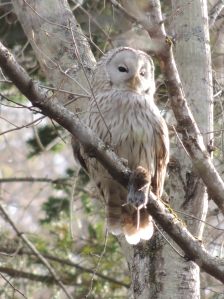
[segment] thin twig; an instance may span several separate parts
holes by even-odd
[[[11,125],[15,127],[15,129],[18,129],[18,126],[7,119],[5,117],[1,116],[0,115],[0,119],[4,120],[6,122]]]
[[[38,182],[48,183],[55,184],[61,184],[71,186],[71,183],[66,182],[70,180],[70,178],[63,178],[55,179],[36,177],[11,177],[9,178],[0,178],[0,184],[2,183],[6,183],[29,182],[33,183]]]
[[[50,90],[64,93],[72,95],[79,97],[85,98],[89,98],[90,97],[89,95],[81,94],[74,92],[73,92],[63,89],[52,87],[41,84],[39,86],[42,88]]]
[[[17,108],[22,108],[27,109],[31,111],[36,113],[40,113],[41,112],[35,109],[35,108],[31,106],[27,106],[20,103],[18,103],[15,101],[11,99],[5,95],[0,92],[0,97],[1,97],[8,101],[9,102],[10,102],[17,105],[19,107],[14,107]]]
[[[78,177],[79,170],[76,176],[75,176],[73,184],[72,189],[70,200],[70,211],[69,215],[70,217],[69,221],[70,231],[71,237],[73,241],[75,240],[74,236],[73,225],[73,211],[74,213],[73,209],[74,199],[77,185]]]
[[[26,299],[28,299],[25,295],[12,284],[0,271],[0,275],[6,282],[6,283],[10,285],[13,290],[17,292],[21,295]]]
[[[6,12],[2,15],[0,16],[0,20],[7,16],[8,15],[13,12],[13,9],[10,10]]]
[[[116,8],[120,10],[127,18],[129,20],[132,22],[136,23],[140,23],[141,22],[137,22],[139,21],[135,18],[126,10],[125,9],[118,1],[114,0],[110,0],[111,4]]]
[[[47,284],[53,284],[57,283],[53,277],[49,275],[40,275],[24,271],[12,268],[0,266],[0,272],[1,272],[5,273],[11,277],[19,279],[17,278],[20,278],[27,279],[32,281],[39,282]],[[73,277],[68,278],[70,279],[63,278],[60,280],[63,280],[63,283],[67,285],[73,286],[75,285],[75,281]]]
[[[74,34],[70,23],[70,29],[72,36],[73,41],[75,48],[76,57],[80,64],[83,70],[83,72],[87,81],[91,93],[97,108],[97,109],[104,124],[110,137],[110,142],[111,144],[112,136],[110,129],[107,124],[105,118],[102,113],[99,106],[94,93],[88,76],[87,75],[86,71],[84,67],[82,59],[81,59],[79,51],[76,42],[76,38],[75,40]]]
[[[224,229],[214,226],[203,220],[198,218],[199,217],[196,217],[192,215],[176,209],[172,208],[174,212],[175,211],[177,213],[184,215],[189,218],[191,218],[203,223],[212,228],[217,230],[224,231]]]
[[[84,86],[83,86],[73,77],[72,77],[68,74],[68,70],[63,70],[61,66],[55,61],[50,58],[46,53],[41,50],[41,49],[37,44],[34,38],[34,34],[32,37],[32,42],[33,42],[35,46],[38,50],[48,61],[52,63],[54,67],[58,69],[64,76],[70,79],[77,84],[80,88],[81,89],[86,92],[86,96],[84,97],[88,97],[89,95],[88,89],[87,91]],[[50,69],[50,67],[45,63],[48,68]],[[57,88],[56,90],[58,90]]]
[[[102,259],[106,251],[107,242],[108,238],[108,230],[106,230],[105,234],[104,247],[102,252],[101,253],[97,263],[96,267],[92,276],[90,286],[89,291],[85,297],[86,298],[88,298],[91,294],[93,288],[93,284],[94,278],[97,272],[100,265]]]
[[[177,138],[184,150],[187,156],[190,158],[189,154],[181,139],[178,134],[176,130],[174,125],[172,125],[172,129],[173,129]]]
[[[72,262],[72,261],[48,254],[42,254],[45,258],[49,260],[64,266],[64,265],[75,268],[80,271],[83,272],[90,274],[93,274],[99,278],[109,282],[115,284],[119,285],[123,287],[129,288],[129,285],[121,281],[119,281],[114,278],[106,276],[101,273],[89,268],[84,267],[77,263]],[[1,250],[0,254],[4,253],[5,254],[9,254],[6,256],[10,257],[14,257],[16,255],[15,254],[31,256],[35,255],[34,253],[24,248],[19,247],[19,248],[15,250],[14,245],[11,246],[6,244],[5,246],[3,243],[3,247],[1,244],[0,249]]]
[[[22,232],[18,229],[13,221],[8,214],[0,202],[0,210],[4,218],[11,226],[16,233],[17,233],[18,237],[22,239],[23,241],[30,249],[48,270],[57,283],[63,291],[67,297],[67,298],[72,299],[71,295],[68,293],[65,287],[58,276],[55,271],[49,263],[40,253],[36,248]]]
[[[46,116],[42,116],[33,121],[27,124],[21,126],[15,127],[17,128],[10,129],[0,133],[0,137],[2,135],[4,135],[11,132],[19,130],[25,128],[27,128],[34,125],[36,123],[44,119],[45,117]]]
[[[64,28],[65,29],[69,29],[67,26],[56,23],[53,22],[45,18],[34,9],[26,0],[23,0],[30,9],[43,20],[49,24],[54,25],[58,27]]]
[[[182,258],[183,258],[187,257],[185,256],[181,253],[175,248],[164,234],[159,228],[156,224],[154,220],[153,223],[155,227],[161,235],[170,246],[174,251],[175,252]]]
[[[0,6],[11,5],[13,3],[10,1],[8,2],[0,3]]]
[[[80,5],[77,8],[79,9],[87,15],[90,21],[91,21],[97,26],[107,39],[109,41],[111,40],[110,36],[107,33],[98,22],[87,10]],[[72,2],[76,3],[78,1],[72,0]],[[92,39],[91,42],[93,42]],[[90,33],[91,35],[91,32]],[[95,43],[94,44],[95,46]]]

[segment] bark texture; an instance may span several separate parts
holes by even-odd
[[[85,110],[88,103],[88,97],[90,94],[90,88],[88,79],[95,65],[95,60],[87,40],[69,7],[67,0],[25,0],[14,0],[13,3],[16,14],[42,68],[48,80],[58,90],[55,93],[58,99],[64,104],[69,103],[69,109],[73,111]]]
[[[171,26],[176,39],[176,44],[174,50],[175,57],[184,92],[188,101],[188,104],[202,134],[213,131],[213,104],[212,81],[211,56],[210,50],[208,24],[207,1],[196,1],[190,2],[188,1],[172,0],[173,12],[180,10],[176,13]],[[205,220],[208,205],[206,188],[194,169],[190,160],[179,141],[176,138],[176,147],[173,152],[173,162],[175,166],[172,169],[169,180],[170,190],[171,206],[176,209],[195,216],[200,219]],[[166,259],[172,269],[177,273],[176,286],[178,299],[178,293],[181,298],[200,298],[200,286],[199,267],[193,263],[187,263],[178,257],[175,260],[175,266],[173,265],[172,260]],[[204,225],[196,220],[189,219],[185,219],[188,228],[193,235],[201,239],[203,231]],[[203,134],[205,145],[208,145],[212,139],[211,134]],[[167,276],[166,280],[171,280]],[[168,248],[167,254],[169,255]]]

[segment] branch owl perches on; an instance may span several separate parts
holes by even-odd
[[[89,158],[80,145],[77,146],[77,141],[73,142],[75,156],[86,170],[90,177],[94,181],[106,203],[107,223],[109,231],[115,235],[124,234],[129,244],[136,244],[142,239],[146,240],[150,239],[153,233],[153,227],[152,218],[144,207],[147,203],[148,190],[150,186],[155,194],[160,197],[162,193],[169,155],[169,138],[166,124],[154,102],[155,83],[154,76],[154,65],[152,59],[145,52],[126,47],[122,47],[111,50],[100,59],[93,74],[91,84],[93,93],[90,102],[90,107],[84,118],[85,123],[106,143],[111,145],[118,156],[126,160],[129,167],[133,172],[130,179],[128,191],[113,179],[100,163],[94,158]]]

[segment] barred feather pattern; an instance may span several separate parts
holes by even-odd
[[[92,83],[94,96],[91,98],[89,111],[85,117],[85,122],[105,143],[110,144],[118,156],[126,160],[129,168],[134,170],[140,165],[150,173],[152,191],[159,197],[163,191],[163,187],[169,155],[169,142],[167,126],[158,109],[154,102],[153,96],[154,92],[154,78],[152,73],[152,81],[147,90],[147,93],[140,94],[132,90],[121,88],[117,88],[111,84],[107,71],[107,62],[116,53],[121,49],[130,49],[128,48],[119,48],[103,57],[99,63],[94,74]],[[152,220],[146,209],[142,208],[139,212],[140,223],[137,228],[137,214],[136,209],[132,205],[126,204],[127,200],[127,190],[117,183],[96,159],[88,157],[81,148],[81,156],[85,163],[90,178],[94,181],[106,203],[107,224],[109,231],[116,235],[123,233],[129,243],[136,244],[142,239],[149,240],[153,233],[153,225]],[[147,55],[139,51],[138,55]]]

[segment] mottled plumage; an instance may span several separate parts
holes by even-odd
[[[90,104],[90,111],[86,114],[85,119],[86,124],[106,143],[110,144],[114,149],[118,156],[126,160],[130,169],[135,170],[140,166],[139,170],[145,169],[147,181],[143,191],[147,194],[149,185],[150,184],[154,193],[160,197],[162,193],[169,153],[169,142],[167,126],[154,102],[153,96],[155,91],[154,70],[154,66],[151,58],[144,52],[125,47],[112,50],[102,57],[98,63],[92,79],[92,90],[93,94]],[[120,184],[113,180],[107,171],[93,158],[89,158],[80,148],[79,157],[85,164],[90,177],[96,184],[99,189],[101,196],[106,200],[107,222],[109,230],[116,235],[124,233],[126,238],[129,243],[136,244],[142,239],[149,239],[153,233],[153,225],[150,217],[144,206],[140,210],[139,224],[135,204],[135,187],[130,180],[129,194]],[[134,184],[139,185],[135,181]]]

